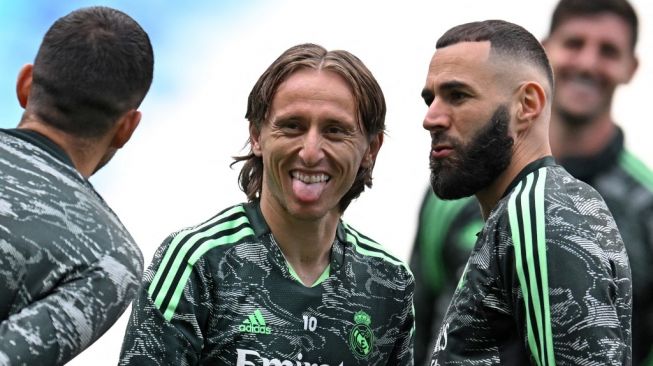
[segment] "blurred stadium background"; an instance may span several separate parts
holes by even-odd
[[[428,65],[437,37],[453,25],[474,20],[500,18],[519,23],[541,38],[546,35],[549,19],[555,0],[532,2],[513,0],[483,1],[479,0],[391,2],[337,0],[326,2],[292,0],[264,1],[238,1],[86,0],[62,1],[34,0],[20,1],[0,0],[0,128],[11,128],[17,124],[22,113],[15,96],[15,80],[21,66],[32,62],[44,33],[57,18],[79,7],[94,5],[107,5],[124,11],[137,20],[150,35],[155,54],[154,84],[141,107],[143,119],[131,142],[118,153],[112,163],[92,177],[91,181],[120,217],[141,247],[147,266],[160,242],[171,232],[202,221],[228,205],[242,201],[246,197],[237,188],[238,167],[230,169],[231,156],[240,154],[247,137],[247,124],[244,118],[247,96],[256,79],[283,50],[298,43],[313,42],[331,49],[346,49],[360,57],[373,72],[384,90],[388,106],[387,123],[388,133],[376,166],[374,188],[364,193],[348,210],[345,217],[353,226],[384,244],[400,258],[406,259],[412,244],[418,206],[428,182],[428,135],[420,126],[426,109],[420,97]],[[633,82],[617,93],[614,117],[625,128],[628,146],[651,165],[653,161],[653,145],[649,143],[652,129],[646,105],[653,79],[653,1],[633,0],[641,21],[639,45],[640,68]],[[116,365],[129,310],[108,333],[68,365]]]

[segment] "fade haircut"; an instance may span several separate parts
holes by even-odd
[[[151,85],[153,70],[153,52],[149,37],[136,21],[123,12],[107,7],[89,7],[74,11],[56,21],[45,34],[34,62],[32,87],[30,97],[30,108],[45,123],[72,135],[84,138],[96,138],[106,134],[122,114],[139,106]]]
[[[357,56],[343,50],[329,51],[318,45],[308,43],[291,47],[279,56],[260,77],[249,94],[246,118],[258,131],[267,120],[274,96],[280,84],[295,72],[302,69],[327,70],[338,74],[347,82],[353,93],[359,126],[369,142],[376,135],[385,131],[386,104],[382,90],[372,74]],[[260,197],[262,188],[263,168],[262,158],[255,155],[251,148],[247,155],[235,157],[232,166],[243,160],[244,164],[239,175],[239,184],[242,191],[246,193],[248,200],[252,201]],[[366,186],[371,188],[373,164],[368,168],[360,167],[352,187],[343,197],[339,204],[340,211],[344,212],[348,205],[363,192]]]
[[[552,91],[554,86],[553,72],[547,56],[540,42],[529,32],[521,26],[501,20],[487,20],[485,21],[473,22],[460,25],[454,27],[449,30],[439,38],[436,44],[436,49],[443,48],[455,44],[463,42],[478,42],[489,41],[491,45],[491,52],[500,55],[504,55],[520,61],[524,61],[539,68],[546,76]]]
[[[551,19],[549,35],[553,34],[562,23],[571,18],[593,16],[603,13],[608,13],[613,14],[619,17],[628,24],[631,34],[631,51],[634,51],[638,38],[638,18],[634,9],[630,3],[626,0],[561,0],[556,6]]]

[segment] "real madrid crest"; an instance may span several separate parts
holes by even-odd
[[[349,345],[352,352],[357,358],[367,358],[371,353],[374,341],[374,336],[370,327],[371,319],[369,315],[363,311],[358,311],[354,316],[355,324],[349,334]]]

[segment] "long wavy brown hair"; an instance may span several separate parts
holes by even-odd
[[[346,51],[340,50],[328,51],[319,45],[311,44],[302,44],[290,48],[275,60],[260,77],[249,94],[246,117],[250,124],[259,130],[266,121],[273,98],[279,85],[298,69],[307,68],[318,70],[328,70],[336,73],[343,77],[352,89],[357,109],[359,124],[369,141],[380,132],[385,132],[385,122],[386,106],[383,93],[378,83],[371,73],[358,57]],[[263,161],[253,153],[250,142],[249,147],[249,154],[234,157],[234,161],[231,165],[241,162],[245,162],[239,174],[239,183],[241,190],[245,192],[249,201],[257,200],[261,196],[263,171]],[[372,163],[369,168],[360,167],[352,187],[342,198],[339,205],[340,211],[344,212],[352,200],[358,197],[366,187],[372,187],[372,172],[374,164]]]

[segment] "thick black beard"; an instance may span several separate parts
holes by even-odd
[[[513,138],[509,136],[508,131],[510,116],[506,105],[499,105],[490,119],[483,128],[479,130],[470,142],[464,146],[458,141],[450,139],[442,134],[432,135],[433,145],[445,141],[453,147],[453,154],[444,159],[430,159],[431,179],[431,185],[435,194],[442,199],[457,199],[470,196],[491,185],[510,164],[512,156]]]

